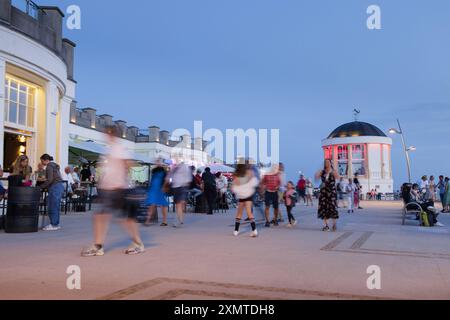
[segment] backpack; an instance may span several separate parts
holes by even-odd
[[[429,227],[431,226],[429,221],[427,212],[423,211],[421,211],[420,216],[421,214],[422,221],[422,225],[425,227]]]

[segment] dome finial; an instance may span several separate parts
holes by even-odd
[[[359,114],[362,112],[360,110],[355,108],[353,111],[354,117],[355,122],[358,121]]]

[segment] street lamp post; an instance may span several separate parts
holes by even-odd
[[[401,137],[403,147],[407,164],[408,176],[408,180],[410,184],[411,182],[411,168],[409,152],[417,150],[414,146],[408,147],[406,145],[404,134],[399,120],[397,118],[398,128],[399,129],[391,129],[388,131],[392,134],[399,134]]]

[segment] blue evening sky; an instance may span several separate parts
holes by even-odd
[[[192,129],[194,120],[203,120],[206,128],[279,128],[281,132],[281,157],[286,166],[290,179],[296,179],[300,169],[310,176],[321,167],[322,159],[321,140],[339,125],[353,120],[352,111],[357,106],[362,112],[359,120],[373,123],[385,131],[396,125],[396,117],[401,118],[408,144],[418,147],[412,157],[414,180],[423,174],[450,174],[450,1],[363,0],[131,0],[126,2],[74,0],[65,1],[41,0],[38,4],[57,5],[64,9],[71,4],[80,5],[82,12],[82,30],[65,31],[65,35],[77,43],[75,76],[78,82],[77,99],[80,107],[91,107],[142,128],[155,124],[170,131],[180,127]],[[406,168],[399,137],[394,137],[393,168],[397,186],[406,179]],[[366,8],[372,4],[380,5],[382,12],[382,31],[369,31],[366,26]]]

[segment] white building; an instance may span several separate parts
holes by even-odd
[[[62,26],[63,14],[57,7],[42,7],[38,9],[30,1],[27,13],[11,5],[11,0],[0,0],[0,83],[5,86],[0,92],[0,164],[7,169],[19,154],[25,154],[30,157],[31,165],[35,167],[40,155],[46,153],[52,154],[59,163],[64,164],[68,163],[68,127],[70,111],[70,105],[75,96],[76,83],[73,79],[73,55],[75,44],[68,40],[62,38]]]
[[[12,5],[11,0],[0,0],[0,83],[4,85],[4,90],[0,90],[0,163],[7,172],[17,157],[22,154],[29,156],[31,166],[35,168],[42,154],[47,153],[53,156],[62,169],[69,164],[78,165],[81,158],[94,158],[104,151],[106,145],[104,132],[107,127],[113,125],[117,127],[123,144],[133,155],[134,159],[147,164],[158,158],[169,160],[184,161],[191,165],[200,166],[217,161],[204,152],[206,142],[199,138],[191,142],[191,137],[185,136],[180,139],[171,139],[169,132],[161,130],[157,127],[149,127],[146,133],[133,126],[129,127],[125,121],[113,121],[113,117],[109,115],[96,116],[96,109],[88,108],[81,110],[76,108],[76,82],[74,78],[74,43],[62,37],[64,13],[56,7],[40,7],[29,1],[23,1],[24,7],[18,8]]]
[[[341,176],[349,178],[357,174],[362,187],[362,193],[365,194],[374,189],[381,193],[393,193],[393,183],[391,153],[392,139],[388,137],[380,129],[373,125],[365,122],[354,121],[343,125],[335,129],[327,138],[322,141],[325,159],[330,159]]]

